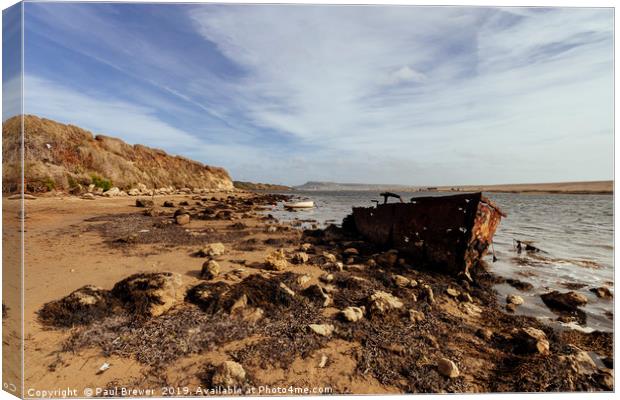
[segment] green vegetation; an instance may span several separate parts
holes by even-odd
[[[109,190],[113,186],[111,181],[93,174],[91,177],[92,183],[93,184],[97,187],[103,189],[103,191],[105,191]]]
[[[55,182],[52,178],[48,176],[49,177],[45,177],[42,181],[43,186],[48,190],[46,191],[51,191],[55,189]]]

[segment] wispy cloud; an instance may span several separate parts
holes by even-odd
[[[612,177],[613,151],[613,15],[610,9],[563,9],[419,7],[157,5],[31,4],[26,24],[32,44],[27,50],[27,107],[35,112],[122,137],[131,142],[140,142],[227,167],[237,179],[297,183],[310,179],[425,184],[445,184],[604,179]]]

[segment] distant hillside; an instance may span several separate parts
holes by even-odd
[[[25,165],[26,190],[30,192],[39,192],[53,190],[74,190],[92,183],[100,187],[115,186],[122,190],[134,188],[141,184],[153,188],[173,187],[178,188],[227,190],[234,188],[226,169],[210,166],[178,156],[169,155],[162,150],[150,148],[139,144],[130,145],[119,139],[101,135],[95,136],[90,132],[75,126],[62,124],[51,120],[28,115],[24,117]],[[19,181],[19,166],[20,117],[13,117],[3,123],[3,169],[4,191],[13,191],[17,189]]]
[[[247,190],[263,190],[282,191],[291,190],[291,187],[276,184],[258,183],[239,181],[233,181],[234,187],[238,189]]]

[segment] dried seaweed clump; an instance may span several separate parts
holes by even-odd
[[[87,285],[74,291],[64,298],[47,303],[39,310],[38,315],[41,321],[46,324],[58,327],[70,327],[76,325],[83,325],[110,315],[119,307],[120,303],[113,297],[109,291],[91,285]]]

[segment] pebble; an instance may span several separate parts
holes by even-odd
[[[245,380],[246,376],[245,370],[243,368],[239,363],[232,361],[225,361],[217,367],[215,372],[212,378],[212,385],[215,387],[230,387],[239,386],[243,384]]]
[[[180,214],[175,217],[175,222],[179,225],[185,225],[189,223],[190,221],[190,215],[188,214]]]
[[[315,333],[321,336],[331,336],[335,329],[334,325],[328,324],[308,324],[309,328]]]
[[[422,287],[426,299],[429,304],[433,304],[435,299],[434,298],[434,294],[431,286],[427,284],[423,284]]]
[[[424,313],[421,312],[416,310],[410,309],[409,312],[409,317],[411,321],[412,322],[416,322],[416,323],[424,320],[426,318],[425,317]]]
[[[209,280],[213,279],[219,275],[221,271],[221,268],[219,264],[214,260],[208,260],[203,264],[201,272],[201,278]]]
[[[203,257],[216,257],[224,254],[226,250],[224,244],[219,242],[214,242],[216,243],[212,243],[208,244],[200,250],[199,254]]]
[[[411,282],[409,279],[401,275],[393,275],[392,278],[396,286],[404,288],[405,287],[409,286]]]
[[[309,258],[308,254],[307,254],[304,252],[298,252],[294,254],[292,258],[292,262],[295,264],[304,264],[308,262]]]
[[[508,295],[506,299],[506,301],[508,304],[512,304],[517,305],[515,306],[521,305],[524,303],[524,299],[521,296],[517,295]]]
[[[381,313],[395,309],[403,308],[403,302],[398,298],[389,293],[381,291],[377,291],[370,296],[369,300],[371,311]]]
[[[597,297],[604,299],[609,299],[613,298],[613,296],[609,288],[608,288],[604,286],[603,287],[595,288],[590,289],[590,291],[594,293]]]
[[[460,373],[458,368],[454,362],[446,358],[439,359],[437,364],[438,372],[443,375],[450,378],[454,378],[458,377]]]
[[[322,356],[321,354],[321,359],[318,365],[318,368],[324,368],[326,365],[328,361],[328,357],[324,354]]]
[[[358,307],[348,307],[342,310],[341,309],[341,314],[346,321],[351,322],[356,322],[360,320],[364,317],[364,311],[362,308]]]
[[[477,336],[487,341],[491,340],[493,336],[493,332],[490,329],[486,328],[479,328],[476,333]]]
[[[454,298],[458,297],[460,293],[456,289],[452,288],[448,288],[446,291],[446,293],[450,296]]]

